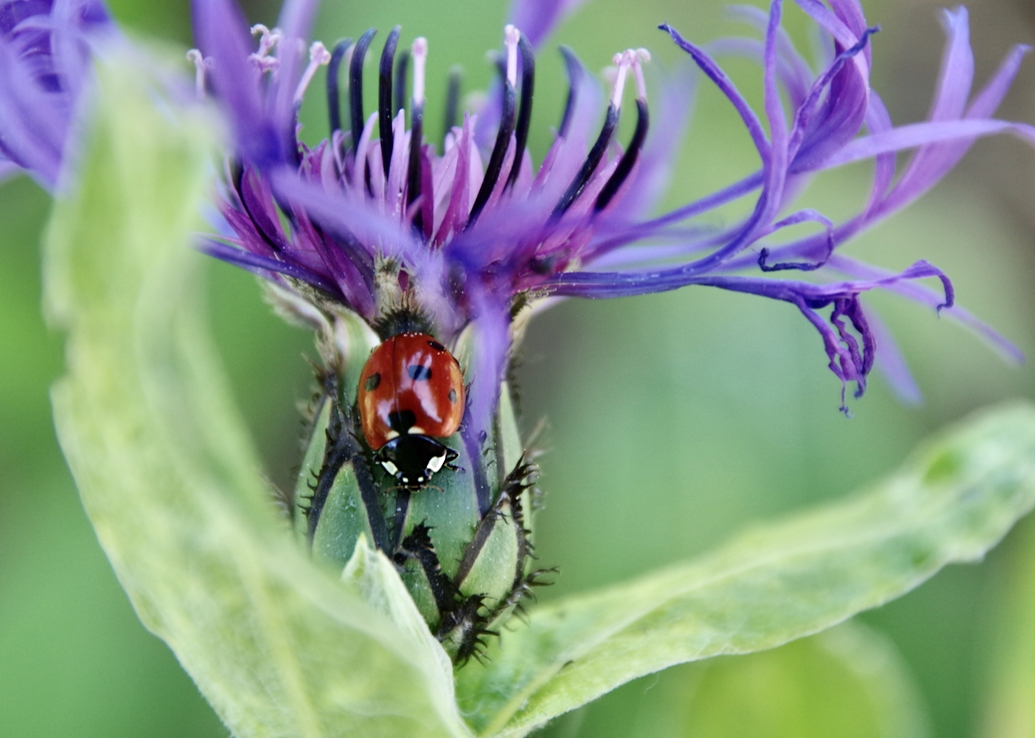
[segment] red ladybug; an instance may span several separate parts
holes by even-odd
[[[433,474],[457,458],[457,453],[436,439],[453,435],[459,427],[464,411],[465,390],[462,371],[457,361],[445,347],[428,333],[405,332],[390,337],[374,349],[364,366],[359,380],[358,403],[364,436],[375,453],[375,459],[405,488],[419,487],[427,484]]]

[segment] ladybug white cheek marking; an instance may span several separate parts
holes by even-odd
[[[398,467],[394,463],[390,461],[385,460],[381,462],[384,468],[390,475],[394,476],[399,472]]]
[[[428,462],[426,471],[430,472],[429,476],[441,470],[445,463],[446,457],[443,453],[443,455],[432,457]]]

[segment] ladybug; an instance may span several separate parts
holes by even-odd
[[[458,453],[438,440],[453,435],[459,427],[465,407],[465,390],[462,371],[456,359],[441,343],[427,333],[410,331],[389,337],[376,347],[364,365],[359,380],[358,403],[363,433],[374,454],[375,460],[405,488],[418,488],[428,483],[432,475],[457,458]]]

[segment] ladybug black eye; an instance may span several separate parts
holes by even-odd
[[[367,378],[364,385],[366,391],[370,392],[375,390],[379,386],[381,378],[380,373],[374,373]]]
[[[407,367],[407,373],[411,379],[417,381],[427,380],[431,379],[432,371],[430,367],[414,364]]]
[[[426,343],[433,349],[437,351],[446,351],[446,348],[440,343],[434,340],[430,340]]]

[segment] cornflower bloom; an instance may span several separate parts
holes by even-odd
[[[780,26],[784,3],[772,2],[769,12],[739,7],[735,14],[757,27],[762,39],[729,39],[718,46],[756,58],[763,66],[764,104],[756,113],[710,54],[667,25],[660,26],[732,103],[759,154],[759,170],[707,197],[652,218],[653,199],[675,147],[679,96],[688,92],[671,84],[664,89],[666,115],[659,133],[649,136],[643,50],[616,54],[616,73],[606,108],[597,104],[592,84],[575,55],[565,49],[571,92],[553,144],[537,168],[526,148],[534,85],[533,41],[510,25],[500,65],[503,78],[486,111],[456,118],[456,94],[450,93],[447,118],[456,120],[440,152],[423,138],[425,40],[413,46],[414,85],[408,109],[402,82],[410,55],[392,71],[399,30],[391,31],[380,59],[378,110],[366,119],[362,103],[362,65],[374,31],[329,52],[314,43],[307,68],[299,55],[312,4],[293,0],[283,10],[282,32],[263,31],[257,50],[249,44],[242,18],[228,2],[195,3],[196,38],[211,64],[208,80],[235,127],[238,154],[222,210],[234,236],[206,243],[208,252],[308,295],[327,296],[373,324],[403,293],[414,296],[448,346],[468,327],[473,328],[478,355],[470,371],[473,428],[486,429],[496,406],[517,319],[549,298],[630,296],[701,284],[792,303],[820,333],[832,373],[862,395],[877,352],[873,319],[859,297],[875,287],[897,292],[973,326],[1010,355],[1017,350],[955,304],[950,279],[933,264],[922,260],[895,274],[840,254],[841,244],[919,198],[955,165],[977,137],[1007,131],[1035,144],[1035,127],[993,119],[1027,49],[1014,47],[985,87],[972,97],[972,61],[965,8],[942,12],[948,40],[929,121],[895,127],[869,81],[872,33],[856,0],[797,2],[826,35],[825,55],[813,70]],[[875,162],[871,196],[859,215],[837,224],[813,209],[794,209],[793,201],[816,173],[868,158]],[[297,140],[295,113],[317,64],[327,63],[331,137],[311,149]],[[755,198],[751,214],[724,229],[699,226],[701,216],[740,198]],[[624,150],[614,138],[628,77],[636,78],[636,129]],[[514,14],[533,26],[539,42],[558,7],[517,2]],[[350,129],[344,129],[339,111],[339,68],[348,57]],[[780,230],[805,223],[816,224],[818,234],[780,242]],[[914,150],[908,165],[896,172],[896,152]],[[811,272],[816,281],[783,278],[787,272]],[[942,281],[937,291],[917,282],[926,277]],[[486,137],[485,119],[500,122]],[[603,112],[604,122],[596,133],[592,122]]]
[[[974,325],[1009,352],[1013,346],[955,305],[952,284],[941,270],[923,259],[895,274],[838,254],[841,244],[916,199],[948,171],[978,136],[1009,131],[1035,144],[1035,127],[991,118],[1016,72],[1025,49],[1015,48],[984,89],[972,99],[966,10],[943,13],[949,40],[929,122],[895,128],[869,82],[871,29],[855,0],[797,2],[825,34],[825,55],[813,70],[781,28],[783,1],[735,12],[758,29],[762,39],[720,41],[720,47],[758,59],[763,73],[763,111],[755,112],[710,54],[667,25],[660,27],[734,106],[758,153],[760,169],[710,196],[652,218],[653,200],[677,146],[687,91],[674,80],[663,86],[662,123],[651,136],[643,48],[618,52],[605,105],[575,54],[564,49],[571,90],[553,143],[537,168],[527,148],[535,80],[535,46],[563,6],[517,2],[514,15],[535,30],[531,37],[514,24],[506,27],[496,86],[484,111],[457,114],[458,80],[451,81],[445,112],[450,123],[441,151],[424,137],[427,40],[417,37],[408,53],[398,54],[400,26],[388,32],[378,63],[378,109],[367,116],[363,108],[364,62],[377,32],[373,29],[332,49],[314,41],[303,54],[313,2],[288,0],[278,29],[248,28],[231,0],[194,2],[198,94],[213,93],[231,122],[237,144],[218,206],[227,226],[222,235],[203,239],[205,252],[270,279],[280,306],[321,333],[323,403],[318,409],[299,484],[290,502],[300,537],[337,567],[346,565],[361,534],[394,559],[429,625],[457,660],[467,660],[545,573],[530,570],[531,538],[528,515],[536,473],[528,458],[503,449],[512,422],[505,384],[511,350],[530,314],[557,299],[622,297],[702,284],[793,304],[819,332],[831,371],[842,381],[841,410],[849,382],[861,396],[875,360],[878,330],[859,297],[875,288],[896,291]],[[871,195],[862,212],[841,224],[793,202],[815,173],[864,159],[876,161]],[[325,65],[330,138],[310,147],[298,140],[297,110],[321,65]],[[468,401],[455,425],[438,421],[464,394],[462,383],[417,385],[448,369],[402,340],[416,332],[424,343],[461,356]],[[338,339],[345,312],[372,327],[384,343],[357,377],[358,364],[377,342]],[[701,217],[740,198],[755,198],[749,215],[723,229],[699,225]],[[636,126],[625,147],[615,135],[629,86],[635,89]],[[430,484],[457,501],[439,510],[420,489]],[[812,223],[818,234],[781,241],[781,230]],[[350,128],[343,125],[340,77],[345,65]],[[896,151],[916,149],[910,163],[896,176]],[[481,566],[492,559],[499,574],[489,582]],[[811,272],[815,281],[783,278],[793,272]],[[918,282],[927,277],[940,281],[937,291]]]

